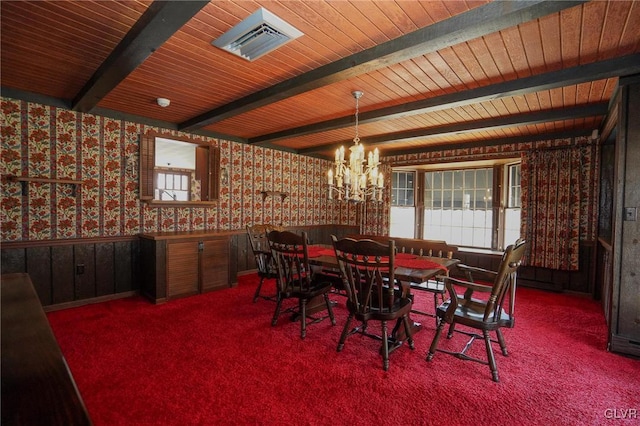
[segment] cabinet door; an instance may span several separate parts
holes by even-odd
[[[198,284],[199,272],[199,253],[197,240],[190,242],[173,242],[167,244],[167,252],[166,256],[167,262],[167,299],[197,294],[199,288]]]
[[[212,239],[204,241],[204,249],[201,254],[202,288],[202,292],[229,287],[229,238],[222,238],[220,239]]]

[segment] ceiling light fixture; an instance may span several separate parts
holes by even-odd
[[[260,8],[255,12],[237,25],[222,35],[217,39],[211,42],[215,46],[241,57],[249,61],[253,61],[283,45],[303,35],[303,33],[274,14],[263,8]]]
[[[156,100],[158,105],[164,108],[170,105],[170,100],[166,98],[157,98],[157,100]]]
[[[368,200],[375,201],[382,201],[382,194],[384,186],[383,174],[378,172],[379,160],[379,153],[377,147],[374,152],[370,152],[366,161],[364,147],[360,142],[358,130],[359,108],[359,99],[363,96],[363,91],[355,91],[351,93],[356,100],[354,145],[350,147],[349,162],[348,167],[344,157],[344,145],[335,151],[335,185],[334,181],[334,170],[330,169],[328,173],[329,199],[334,199],[334,192],[339,200],[359,202]]]

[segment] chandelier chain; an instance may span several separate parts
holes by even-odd
[[[355,136],[353,140],[355,144],[358,144],[360,140],[359,135],[359,97],[362,95],[353,95],[356,99],[355,118]]]

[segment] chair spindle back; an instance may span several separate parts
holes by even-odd
[[[371,240],[356,240],[349,238],[338,240],[332,235],[336,255],[348,298],[348,303],[358,312],[364,314],[374,311],[379,312],[391,311],[395,305],[396,299],[399,295],[395,288],[394,268],[395,246],[393,240],[387,245]]]

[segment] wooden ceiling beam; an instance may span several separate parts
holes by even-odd
[[[417,148],[409,148],[394,150],[384,150],[384,157],[390,157],[402,155],[408,155],[425,153],[430,152],[440,152],[444,150],[470,149],[484,147],[508,145],[545,140],[565,139],[579,137],[590,137],[592,133],[592,129],[574,129],[572,130],[523,136],[484,140],[477,141],[463,142],[452,144],[434,144],[429,146],[425,146]]]
[[[205,6],[210,2],[208,1],[164,1],[156,0],[148,8],[117,46],[100,66],[75,97],[71,104],[72,109],[81,112],[89,112],[112,90],[151,55],[158,48]]]
[[[574,67],[477,88],[385,108],[370,111],[359,114],[359,124],[365,124],[458,107],[501,98],[521,95],[598,80],[634,74],[640,72],[640,53]],[[348,127],[354,125],[354,115],[347,116],[255,137],[247,139],[249,144],[262,144],[279,140]]]
[[[348,79],[397,63],[467,41],[471,40],[581,4],[586,1],[556,1],[537,0],[533,1],[498,1],[489,3],[365,50],[264,89],[197,116],[178,125],[181,131],[191,131],[284,99],[331,84]]]
[[[483,120],[465,122],[442,126],[409,130],[362,138],[362,142],[368,147],[389,145],[399,141],[409,141],[417,139],[423,139],[433,136],[440,136],[450,134],[460,134],[478,131],[536,124],[547,122],[575,119],[597,116],[605,116],[608,111],[608,102],[603,102],[579,106],[568,108],[547,110],[532,113],[520,114]],[[327,150],[331,151],[348,144],[352,141],[343,141],[338,143],[327,144],[298,150],[298,154],[305,155]]]

